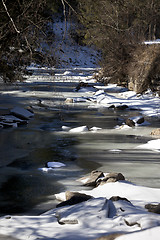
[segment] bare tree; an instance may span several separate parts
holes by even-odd
[[[146,40],[152,40],[159,37],[160,31],[160,2],[157,0],[146,0],[142,1],[134,0],[114,0],[116,1],[108,0],[101,0],[97,1],[87,0],[78,0],[79,4],[80,17],[79,18],[85,27],[84,32],[84,38],[87,43],[96,45],[102,52],[103,62],[102,60],[103,71],[102,75],[106,77],[109,76],[112,81],[119,82],[127,82],[127,66],[129,61],[131,61],[134,50],[138,44]]]
[[[57,6],[57,2],[61,2],[58,0],[52,0],[54,1],[46,0],[0,0],[0,74],[4,81],[12,81],[17,80],[21,76],[20,72],[24,71],[26,66],[32,62],[35,62],[39,64],[43,64],[52,65],[55,63],[54,56],[48,53],[49,49],[50,42],[54,40],[54,34],[51,27],[52,27],[51,22],[52,24],[53,11]],[[45,42],[48,49],[43,48]]]

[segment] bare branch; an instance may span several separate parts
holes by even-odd
[[[73,7],[69,4],[67,0],[64,0],[64,1],[72,10],[77,16],[78,14]]]
[[[6,5],[4,1],[5,0],[1,0],[7,14],[10,19],[10,21],[11,21],[14,28],[17,33],[21,33],[20,32],[17,28],[12,18],[9,13]]]
[[[32,54],[33,56],[32,51],[32,50],[30,45],[26,36],[25,35],[25,39],[28,49],[29,49],[31,58],[32,58]]]
[[[65,28],[63,37],[63,41],[65,38],[67,25],[66,12],[64,0],[61,0],[63,7],[63,11],[65,22]]]

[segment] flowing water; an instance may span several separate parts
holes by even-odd
[[[65,104],[64,101],[67,97],[77,95],[73,90],[81,77],[93,73],[90,71],[82,71],[75,75],[75,81],[64,75],[59,72],[56,78],[46,74],[32,77],[28,83],[15,86],[9,86],[2,89],[5,94],[1,94],[1,107],[12,107],[18,104],[25,106],[31,105],[35,114],[34,118],[29,121],[28,125],[17,128],[7,129],[0,130],[0,147],[1,151],[0,164],[0,214],[39,214],[51,208],[55,207],[56,203],[54,194],[63,191],[85,189],[75,180],[96,169],[106,172],[119,172],[123,173],[127,180],[146,186],[155,187],[160,187],[160,179],[159,166],[160,157],[158,152],[139,150],[135,147],[151,139],[149,134],[152,129],[160,125],[158,120],[153,120],[149,126],[126,130],[118,130],[114,129],[120,118],[125,119],[129,116],[133,116],[139,114],[135,111],[115,111],[104,108],[100,108],[93,104],[85,103]],[[89,128],[95,126],[103,129],[96,132],[89,131],[85,133],[70,133],[62,131],[62,125],[73,127],[87,125]],[[64,167],[55,169],[48,172],[44,172],[38,169],[45,166],[48,161],[56,161],[64,163]]]

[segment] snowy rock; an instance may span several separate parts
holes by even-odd
[[[67,126],[62,126],[62,130],[67,131],[69,131],[71,128]]]
[[[59,201],[66,201],[66,193],[64,192],[59,193],[55,194],[55,198]]]
[[[77,181],[82,182],[84,186],[96,186],[97,184],[98,179],[102,177],[104,177],[104,175],[102,171],[92,171],[90,175],[85,177],[83,177],[77,180]]]
[[[66,197],[66,201],[64,201],[56,206],[56,207],[60,207],[68,205],[72,205],[76,204],[89,200],[91,197],[92,199],[92,196],[77,192],[73,192],[67,191],[65,193]]]
[[[60,162],[48,162],[46,165],[46,167],[39,168],[37,169],[43,172],[47,172],[52,171],[56,168],[58,168],[66,166],[66,165]]]
[[[89,199],[92,197],[90,195],[82,194],[84,193],[74,192],[67,191],[65,192],[66,196],[66,200],[70,200],[72,197],[77,196],[75,197],[80,197],[88,200]]]
[[[105,91],[103,90],[97,90],[99,91],[95,91],[97,92],[93,95],[97,96],[104,95],[105,97]]]
[[[77,180],[77,181],[82,182],[84,186],[94,186],[94,187],[99,185],[100,184],[104,184],[110,182],[114,182],[122,180],[125,180],[125,177],[120,173],[109,173],[105,174],[101,171],[92,171],[90,175],[83,177]]]
[[[145,121],[143,116],[137,116],[129,118],[131,120],[136,124],[141,124],[145,122],[143,121]]]
[[[22,125],[25,124],[29,123],[25,120],[23,120],[12,115],[4,115],[6,116],[2,116],[1,119],[5,125],[6,122],[6,124],[10,124],[14,126],[15,124],[13,123],[17,123],[17,127],[18,126]]]
[[[23,108],[19,107],[16,107],[12,109],[11,112],[13,115],[17,117],[22,119],[27,120],[34,116],[34,114],[27,110]]]
[[[99,185],[100,184],[103,184],[111,182],[117,182],[115,181],[125,180],[125,176],[124,178],[123,174],[119,173],[111,173],[107,174],[104,178],[98,180]]]
[[[70,71],[66,71],[62,74],[64,75],[68,76],[66,75],[71,75],[73,73]]]
[[[57,210],[56,215],[57,218],[59,223],[64,224],[73,222],[79,224],[90,224],[94,223],[95,220],[97,224],[102,221],[101,218],[107,218],[109,214],[110,206],[110,201],[105,198],[91,198],[90,200],[80,203],[70,207],[65,207]]]
[[[89,130],[88,126],[80,126],[82,127],[78,127],[70,129],[69,132],[73,133],[77,133],[89,131]]]
[[[66,165],[60,162],[48,162],[47,165],[48,168],[57,168],[66,166]]]
[[[88,130],[95,132],[102,129],[102,128],[97,127],[93,127]]]

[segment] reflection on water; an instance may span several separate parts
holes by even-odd
[[[42,208],[40,205],[38,213],[48,210],[48,208],[55,207],[56,202],[54,196],[54,194],[65,189],[63,182],[66,178],[75,179],[80,173],[81,169],[75,166],[75,162],[76,156],[71,148],[75,144],[75,140],[71,137],[64,137],[56,136],[52,131],[48,131],[26,128],[23,128],[12,131],[3,131],[2,134],[7,136],[6,138],[2,138],[1,146],[3,159],[2,157],[0,172],[0,214],[22,213],[27,212],[35,206],[46,201],[48,205]],[[37,169],[47,166],[45,164],[50,161],[60,161],[65,163],[67,167],[51,171],[48,173],[44,173]],[[12,151],[13,153],[15,148],[21,150],[14,155],[10,155]],[[8,146],[7,151],[9,152],[4,151],[3,146],[7,146]],[[7,166],[3,165],[6,161]],[[36,128],[37,126],[37,119],[36,121]]]
[[[2,183],[0,191],[1,193],[1,198],[0,204],[1,214],[14,213],[22,213],[26,211],[30,210],[30,208],[39,203],[45,201],[47,196],[53,194],[58,191],[59,185],[61,185],[57,183],[54,185],[50,183],[50,179],[42,177],[41,175],[35,172],[34,171],[31,175],[31,172],[27,173],[17,173],[10,175],[4,183]]]

